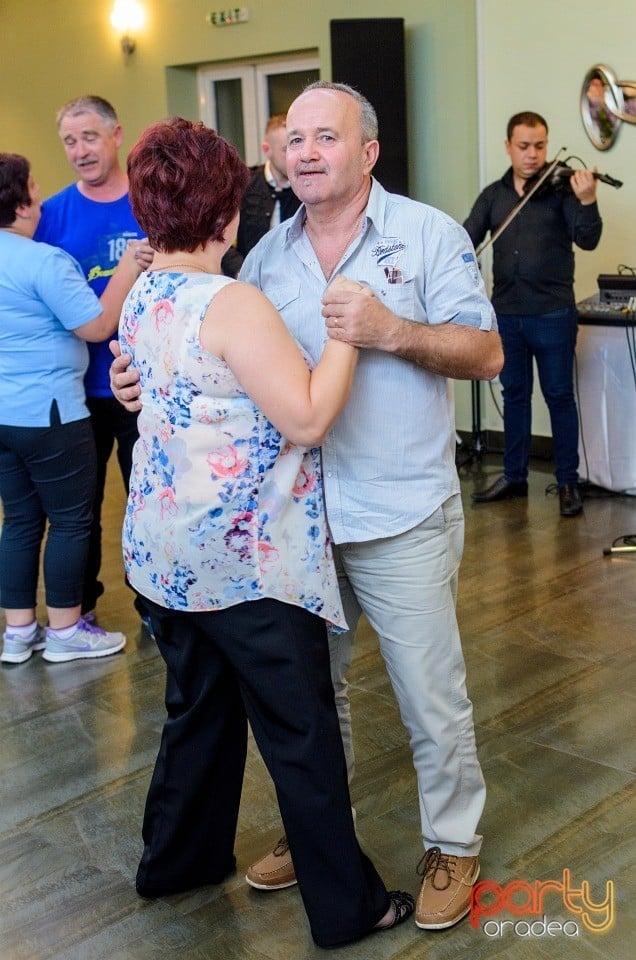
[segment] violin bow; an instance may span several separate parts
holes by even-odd
[[[485,249],[496,241],[534,194],[548,178],[557,166],[561,155],[567,148],[563,146],[557,153],[554,159],[543,172],[530,190],[525,194],[491,236],[479,245],[476,251],[477,258],[482,254]]]

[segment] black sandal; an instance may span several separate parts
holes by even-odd
[[[374,931],[380,932],[394,928],[400,924],[413,914],[415,907],[415,902],[413,897],[405,891],[389,891],[388,894],[394,913],[393,919],[387,924],[382,926],[378,925],[374,927]]]

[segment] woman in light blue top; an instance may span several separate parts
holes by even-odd
[[[88,286],[77,263],[60,249],[32,240],[40,215],[39,190],[31,175],[28,161],[18,154],[0,153],[0,497],[4,513],[0,543],[0,603],[5,610],[6,624],[0,661],[20,664],[41,648],[45,659],[54,662],[103,656],[120,650],[126,642],[122,633],[107,633],[79,616],[96,478],[95,447],[84,392],[83,379],[88,361],[87,341],[97,342],[115,331],[123,301],[139,272],[133,247],[128,251],[99,301]],[[35,607],[40,553],[47,519],[49,526],[43,560],[48,626],[46,630],[36,621]]]

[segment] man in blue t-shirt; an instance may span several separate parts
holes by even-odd
[[[120,164],[118,152],[122,142],[122,130],[113,106],[99,96],[85,96],[66,103],[57,114],[57,128],[69,162],[79,180],[43,202],[41,219],[34,239],[60,247],[75,256],[96,296],[101,295],[128,244],[133,241],[137,247],[135,257],[147,267],[152,259],[152,250],[143,240],[143,234],[132,213],[128,195],[128,178]],[[104,588],[98,577],[101,564],[101,512],[108,462],[116,440],[118,460],[125,486],[128,491],[133,446],[137,438],[137,414],[128,413],[113,397],[109,384],[110,354],[107,341],[89,344],[90,360],[85,380],[86,395],[96,444],[98,461],[98,480],[91,540],[82,607],[84,613],[93,609]],[[150,627],[142,603],[138,597],[135,604],[144,622]]]

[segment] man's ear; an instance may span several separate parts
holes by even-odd
[[[365,143],[363,149],[363,169],[366,174],[370,173],[377,162],[380,149],[378,140],[370,140]]]

